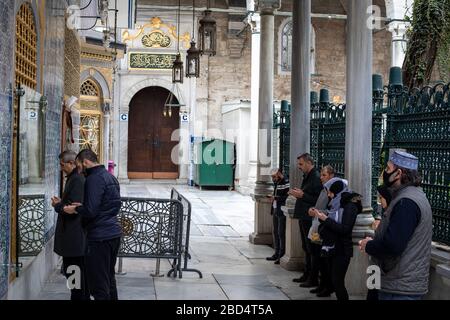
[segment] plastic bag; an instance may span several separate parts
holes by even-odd
[[[318,229],[319,228],[320,222],[318,218],[316,217],[315,217],[312,222],[312,225],[310,229],[308,234],[308,238],[314,243],[321,244],[322,240],[320,237]]]

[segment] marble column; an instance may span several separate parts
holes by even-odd
[[[367,8],[372,4],[372,0],[348,0],[347,41],[347,91],[345,169],[346,177],[352,190],[361,194],[363,198],[363,213],[359,214],[353,231],[354,251],[354,257],[351,262],[346,279],[350,295],[358,295],[367,293],[366,281],[367,277],[368,256],[360,253],[357,244],[359,240],[373,233],[370,227],[373,221],[371,203],[371,185],[372,119],[372,30],[366,25],[369,18]]]
[[[302,176],[297,164],[297,155],[310,151],[310,61],[311,9],[311,0],[293,1],[293,40],[291,84],[291,106],[290,157],[290,167],[289,176],[291,187],[300,187]],[[304,263],[304,251],[303,253],[298,219],[292,219],[296,198],[289,197],[283,211],[287,215],[286,232],[286,251],[285,256],[281,259],[280,264],[283,268],[290,270],[296,270],[303,267]]]
[[[408,22],[393,20],[395,21],[390,22],[388,26],[388,30],[392,33],[391,66],[402,67],[405,58],[407,41],[405,36],[407,28],[410,26]]]
[[[271,163],[271,139],[273,104],[274,53],[274,12],[279,6],[279,1],[271,0],[259,1],[259,9],[261,20],[261,24],[260,71],[259,100],[258,125],[257,162],[256,172],[257,178],[255,188],[251,196],[255,202],[255,228],[253,233],[249,237],[251,243],[258,244],[272,244],[273,240],[272,233],[272,217],[270,214],[271,206],[271,202],[267,195],[273,193],[272,183],[270,175]]]
[[[248,176],[246,185],[249,190],[255,189],[257,165],[257,146],[258,136],[259,92],[260,72],[259,68],[260,64],[260,16],[257,12],[250,15],[249,22],[252,31],[251,60],[251,132],[250,137],[249,160],[249,165]]]

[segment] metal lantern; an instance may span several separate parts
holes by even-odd
[[[183,65],[183,61],[181,60],[181,56],[179,53],[173,63],[173,69],[172,82],[175,83],[183,83],[183,72],[184,74]]]
[[[197,47],[196,49],[196,45],[195,41],[191,41],[191,45],[189,49],[187,51],[186,64],[186,77],[191,78],[189,77],[193,77],[198,78],[200,73],[200,51]]]
[[[199,35],[200,41],[199,45],[201,54],[204,55],[214,56],[216,53],[216,39],[217,35],[216,22],[211,15],[211,10],[204,10],[204,16],[199,22],[200,25],[199,30]]]

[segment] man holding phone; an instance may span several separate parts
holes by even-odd
[[[294,218],[299,219],[299,224],[302,242],[302,247],[305,253],[305,270],[303,276],[292,280],[295,282],[302,282],[301,286],[307,288],[318,286],[318,267],[312,266],[311,245],[311,241],[308,237],[308,233],[312,225],[312,219],[308,214],[308,210],[315,205],[322,188],[319,171],[315,168],[313,159],[310,154],[306,153],[298,156],[298,168],[303,172],[304,176],[302,182],[301,188],[294,188],[289,191],[289,195],[293,196],[297,199],[295,205]]]

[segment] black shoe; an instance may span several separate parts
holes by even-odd
[[[294,277],[293,282],[300,283],[307,281],[309,276],[307,275],[309,274],[304,274],[299,278],[295,278]]]
[[[266,260],[270,261],[274,261],[278,259],[278,256],[274,254],[274,255],[270,257],[266,257]]]
[[[280,262],[280,259],[278,259],[274,261],[274,264],[278,264],[279,266]]]
[[[323,290],[315,295],[318,297],[330,297],[333,292],[333,290],[327,289],[323,289]]]
[[[305,288],[309,288],[316,287],[318,286],[318,282],[316,281],[311,280],[307,280],[306,282],[300,284],[300,287]]]
[[[315,289],[310,290],[310,293],[316,294],[324,290],[324,288],[323,288],[319,286],[320,287],[316,287]]]

